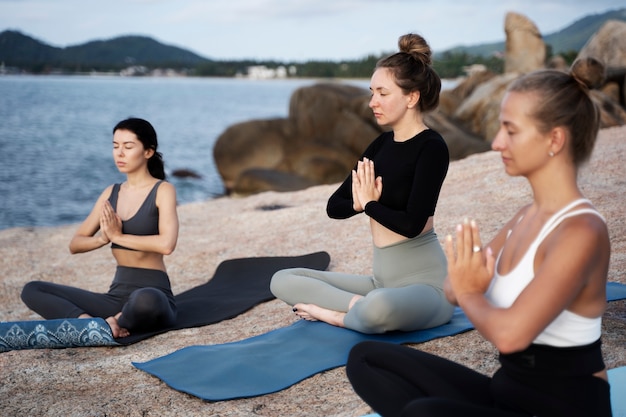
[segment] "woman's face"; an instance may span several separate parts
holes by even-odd
[[[551,142],[548,134],[543,134],[538,130],[536,121],[530,116],[539,99],[538,95],[527,92],[508,92],[502,100],[500,114],[500,128],[492,143],[492,149],[501,153],[506,172],[512,176],[527,176],[545,164],[549,156]]]
[[[147,169],[147,160],[153,155],[153,149],[145,150],[143,144],[134,133],[128,130],[120,130],[115,130],[113,137],[113,157],[119,171],[126,174],[134,172],[140,169]]]
[[[387,68],[378,68],[371,77],[370,90],[372,95],[369,104],[379,125],[388,126],[392,127],[405,117],[409,108],[410,96],[404,93],[401,88],[397,85],[391,71]]]

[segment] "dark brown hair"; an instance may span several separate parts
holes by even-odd
[[[439,105],[439,97],[441,89],[441,79],[432,67],[432,52],[429,45],[422,36],[415,34],[407,34],[400,37],[398,41],[399,52],[382,59],[377,64],[375,69],[384,68],[388,68],[392,73],[398,86],[407,94],[416,91],[420,91],[419,109],[423,112],[434,110]]]

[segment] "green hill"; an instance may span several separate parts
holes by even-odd
[[[605,22],[609,20],[613,20],[626,21],[626,8],[615,10],[599,14],[590,15],[580,19],[572,24],[557,32],[550,34],[542,34],[545,43],[551,46],[553,54],[559,54],[574,51],[579,51],[586,43],[593,34],[598,31]],[[488,56],[494,53],[505,49],[505,41],[483,44],[472,46],[458,46],[442,53],[456,53],[463,52],[470,55],[481,56]]]
[[[49,73],[53,71],[61,71],[67,73],[98,71],[118,71],[131,66],[143,66],[149,68],[168,68],[176,70],[192,70],[188,73],[204,76],[233,76],[238,73],[244,73],[250,65],[266,65],[272,68],[282,65],[296,65],[296,63],[237,61],[215,61],[198,55],[182,48],[163,44],[151,38],[143,36],[122,36],[107,40],[95,40],[83,44],[61,48],[48,45],[41,41],[14,30],[7,30],[0,33],[0,71],[10,67],[13,72]],[[579,51],[594,33],[608,20],[626,21],[626,7],[585,17],[557,32],[543,36],[546,43],[550,46],[552,54],[574,54]],[[443,76],[452,78],[458,76],[464,66],[474,62],[496,60],[494,66],[503,65],[493,54],[505,50],[505,41],[469,46],[460,46],[435,54],[435,62],[438,72]],[[372,66],[380,58],[372,55],[360,61],[324,62],[314,61],[298,64],[298,75],[314,77],[369,77]],[[450,56],[457,58],[461,56],[464,60],[457,62],[449,59]],[[348,67],[352,69],[351,74],[344,71]]]
[[[164,67],[173,68],[194,67],[201,63],[211,62],[209,60],[196,54],[181,48],[162,44],[151,38],[140,36],[123,36],[108,40],[98,40],[79,45],[62,48],[53,47],[33,38],[16,31],[5,31],[0,34],[0,61],[6,66],[12,67],[29,68],[42,66],[77,71],[86,71],[96,69],[118,69],[127,67],[131,65],[142,65],[150,67]]]

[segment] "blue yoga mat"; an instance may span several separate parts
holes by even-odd
[[[626,398],[623,393],[626,392],[626,366],[624,366],[608,370],[608,376],[611,387],[611,405],[613,417],[626,417]],[[378,414],[375,413],[362,416],[363,417],[382,417]]]
[[[613,417],[626,417],[626,396],[624,395],[626,392],[626,366],[620,367],[608,370],[609,382],[611,386],[611,401]]]
[[[456,308],[453,318],[449,323],[435,328],[410,332],[392,332],[381,335],[368,335],[318,322],[299,321],[289,326],[247,339],[225,344],[186,347],[172,353],[143,363],[133,362],[135,367],[159,378],[172,388],[209,401],[217,401],[251,397],[277,392],[320,372],[345,365],[350,349],[360,341],[377,340],[400,344],[405,343],[419,343],[442,337],[456,335],[474,328],[460,308]],[[609,301],[626,298],[626,285],[611,282],[607,287]]]

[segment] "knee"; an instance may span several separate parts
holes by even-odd
[[[24,285],[22,289],[21,296],[22,301],[27,305],[32,301],[36,293],[40,292],[40,281],[31,281]]]
[[[122,314],[118,321],[119,325],[130,330],[147,330],[172,325],[176,317],[176,310],[170,304],[168,297],[161,291],[155,288],[142,288],[133,292],[122,309]]]
[[[359,331],[372,334],[383,333],[390,330],[395,330],[392,326],[391,320],[395,309],[393,304],[390,299],[383,294],[375,291],[372,291],[365,297],[357,302],[350,312],[354,314],[361,327]]]
[[[276,272],[272,277],[270,281],[270,291],[276,298],[280,299],[284,299],[288,291],[287,289],[292,281],[294,276],[296,275],[297,269],[284,269]]]
[[[143,288],[133,292],[129,299],[129,303],[134,311],[139,314],[148,314],[160,310],[161,306],[169,304],[165,294],[159,290],[154,288]]]

